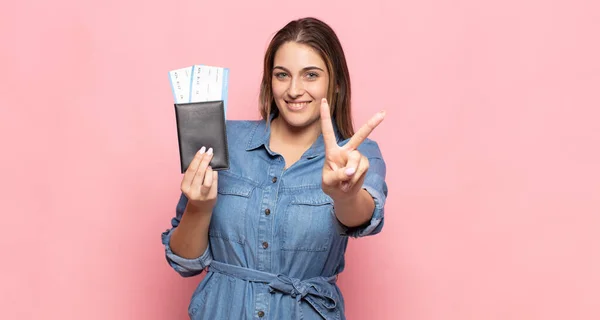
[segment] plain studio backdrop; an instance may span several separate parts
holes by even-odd
[[[201,277],[182,279],[166,263],[160,237],[174,214],[181,181],[173,103],[167,71],[195,64],[230,67],[228,119],[258,119],[257,105],[263,54],[273,33],[290,20],[305,16],[321,17],[335,29],[344,45],[351,71],[355,125],[362,125],[373,113],[386,108],[388,116],[370,137],[378,141],[387,163],[389,192],[384,230],[378,236],[350,241],[346,270],[339,277],[350,319],[465,320],[551,320],[600,319],[600,12],[597,0],[525,0],[323,1],[89,1],[61,0],[57,1],[4,1],[0,7],[0,110],[2,249],[0,302],[2,319],[185,319],[190,296]]]

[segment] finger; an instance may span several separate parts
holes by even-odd
[[[188,190],[191,185],[197,170],[203,157],[206,150],[207,149],[203,146],[196,154],[190,163],[184,174],[184,176],[182,180],[181,187],[182,191],[187,190]]]
[[[204,178],[204,180],[201,189],[201,194],[206,197],[209,193],[211,189],[213,181],[213,171],[211,166],[208,166],[205,173]]]
[[[347,162],[345,168],[345,172],[347,176],[351,176],[354,175],[358,168],[358,166],[362,156],[359,151],[355,150],[354,150],[349,153]]]
[[[354,173],[353,171],[351,174],[348,174],[348,171],[346,167],[344,167],[334,171],[335,174],[334,179],[336,180],[333,182],[337,184],[345,182],[350,181]]]
[[[327,99],[323,98],[321,102],[320,116],[321,122],[321,128],[323,136],[325,146],[325,150],[337,145],[337,144],[330,114],[330,109],[328,104]]]
[[[349,149],[357,149],[358,147],[371,133],[383,120],[385,115],[385,111],[381,111],[377,113],[365,124],[354,134],[350,140],[346,145]]]
[[[212,183],[211,188],[209,193],[209,197],[214,198],[216,198],[217,194],[218,186],[218,171],[213,170],[212,173]]]
[[[329,171],[323,174],[322,182],[324,186],[330,187],[339,188],[341,182],[349,180],[352,178],[345,173],[345,168],[340,168],[336,170]]]
[[[194,179],[192,183],[192,189],[198,191],[200,191],[202,185],[204,181],[205,173],[212,158],[212,148],[209,148],[205,155],[202,159],[194,177]]]
[[[369,167],[369,162],[367,158],[363,156],[362,155],[356,172],[350,181],[347,182],[346,191],[350,190],[355,187],[358,183],[362,183],[360,181],[365,178],[367,172]]]
[[[344,168],[344,172],[348,179],[344,179],[341,185],[342,190],[345,191],[351,190],[350,189],[351,180],[357,175],[357,173],[362,156],[358,150],[354,150],[349,153],[347,163]]]

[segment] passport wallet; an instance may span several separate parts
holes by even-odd
[[[213,101],[209,101],[181,103],[175,103],[175,110],[180,160],[180,165],[181,173],[185,173],[196,153],[204,146],[206,149],[213,148],[213,157],[210,163],[211,168],[218,171],[229,169],[229,158],[224,108],[224,104],[223,100],[217,100]]]

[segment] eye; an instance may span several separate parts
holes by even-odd
[[[287,73],[283,72],[278,72],[273,75],[278,79],[285,79],[283,78],[287,77]]]
[[[306,75],[308,79],[315,79],[320,76],[319,75],[319,74],[315,72],[308,72]]]

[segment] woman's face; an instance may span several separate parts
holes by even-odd
[[[319,126],[321,98],[327,98],[329,82],[329,76],[325,62],[316,51],[309,46],[293,42],[287,42],[280,47],[275,54],[272,81],[273,96],[282,119],[290,126],[300,129],[308,128],[312,126]]]

